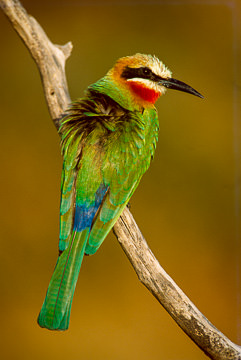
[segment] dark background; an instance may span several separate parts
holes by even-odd
[[[71,40],[75,48],[66,66],[68,82],[72,99],[82,96],[84,89],[105,74],[118,58],[138,52],[156,54],[172,71],[174,77],[191,85],[205,96],[205,100],[183,93],[169,90],[157,103],[160,122],[159,141],[154,161],[149,171],[143,178],[131,202],[132,212],[153,252],[164,268],[209,320],[234,342],[240,341],[240,217],[239,213],[240,199],[240,77],[239,68],[240,32],[239,18],[240,4],[230,1],[69,1],[38,1],[22,0],[25,9],[38,20],[54,43],[61,44]],[[198,360],[207,358],[180,329],[166,312],[138,280],[129,262],[114,236],[110,234],[96,255],[85,259],[81,272],[73,303],[70,329],[64,333],[51,332],[38,327],[36,321],[57,257],[58,249],[58,216],[60,196],[61,159],[58,136],[48,113],[37,68],[26,49],[1,11],[0,14],[0,31],[1,51],[0,56],[1,156],[0,194],[1,198],[1,259],[0,263],[1,351],[4,359],[81,359]]]

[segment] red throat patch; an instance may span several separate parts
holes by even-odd
[[[133,92],[140,97],[141,97],[141,99],[148,102],[152,104],[154,104],[158,98],[161,94],[152,89],[150,89],[146,87],[142,84],[137,82],[132,82],[131,80],[130,85],[130,86]]]

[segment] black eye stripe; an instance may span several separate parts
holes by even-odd
[[[125,78],[126,79],[138,78],[147,79],[154,81],[158,81],[156,80],[161,78],[159,77],[152,72],[148,67],[145,67],[133,68],[126,66],[123,71],[121,75],[121,77]]]

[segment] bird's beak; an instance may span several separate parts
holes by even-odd
[[[204,98],[201,94],[190,86],[181,81],[171,78],[167,79],[162,79],[158,81],[158,84],[163,86],[169,89],[172,89],[181,91],[186,92],[192,94],[201,98]]]

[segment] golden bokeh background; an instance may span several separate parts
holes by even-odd
[[[38,20],[54,43],[61,44],[71,40],[75,48],[66,66],[68,82],[72,99],[82,96],[84,89],[104,75],[119,57],[141,52],[155,54],[174,72],[172,76],[187,83],[205,95],[205,100],[183,93],[170,90],[157,104],[160,122],[159,142],[154,161],[131,201],[132,212],[150,247],[163,267],[208,319],[235,343],[241,340],[240,309],[240,217],[239,213],[240,135],[240,71],[238,57],[241,44],[239,16],[240,4],[230,1],[140,1],[22,0],[25,9]],[[63,333],[52,332],[39,328],[36,321],[57,258],[58,236],[58,217],[60,194],[61,160],[58,136],[49,116],[36,66],[5,16],[0,12],[1,69],[0,82],[1,130],[1,209],[1,295],[0,299],[1,317],[1,352],[4,359],[112,360],[127,359],[201,360],[207,358],[182,331],[148,291],[140,284],[129,262],[114,236],[110,234],[96,255],[84,259],[74,299],[69,330]]]

